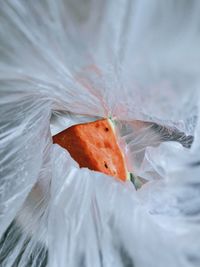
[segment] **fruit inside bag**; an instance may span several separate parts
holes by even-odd
[[[17,267],[113,266],[158,267],[199,266],[199,201],[199,70],[199,5],[199,1],[168,1],[164,3],[157,0],[114,1],[46,0],[40,1],[6,0],[1,3],[0,12],[0,191],[0,266]],[[52,141],[52,137],[66,129],[81,124],[109,118],[115,121],[115,131],[116,143],[124,157],[126,167],[133,179],[124,181],[99,171],[80,167],[67,150]]]

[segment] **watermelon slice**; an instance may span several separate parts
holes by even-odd
[[[127,171],[125,162],[123,154],[117,142],[114,125],[110,119],[104,119],[91,122],[77,125],[70,127],[63,131],[53,136],[53,143],[56,143],[68,150],[73,159],[78,163],[80,167],[86,167],[92,170],[98,171],[106,174],[112,176],[116,177],[124,181],[129,179],[129,174]]]

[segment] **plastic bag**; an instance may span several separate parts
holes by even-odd
[[[0,13],[0,200],[0,265],[8,267],[43,266],[57,267],[72,266],[118,266],[155,267],[200,266],[199,252],[199,165],[199,64],[200,60],[199,45],[199,1],[168,1],[164,3],[157,0],[81,1],[75,0],[42,1],[6,0],[1,2]],[[81,122],[111,116],[118,122],[118,133],[122,141],[126,142],[126,153],[129,169],[149,182],[136,191],[131,182],[122,183],[106,175],[85,169],[80,169],[67,152],[58,146],[52,144],[51,133],[65,127]]]

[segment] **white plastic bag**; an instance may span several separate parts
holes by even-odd
[[[22,0],[6,0],[1,2],[0,11],[0,206],[0,265],[8,267],[43,266],[57,267],[72,266],[116,266],[155,267],[200,266],[199,252],[199,201],[199,85],[200,39],[198,30],[200,21],[198,1],[119,0],[100,1],[90,0],[57,0],[26,1]],[[118,123],[118,131],[122,140],[127,142],[126,152],[129,170],[149,181],[137,192],[131,182],[122,183],[106,175],[85,169],[80,169],[64,149],[52,144],[51,133],[65,126],[112,115]],[[194,141],[190,149],[193,134]]]

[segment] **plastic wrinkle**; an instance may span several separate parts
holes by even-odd
[[[200,52],[199,13],[200,1],[118,0],[101,1],[91,0],[28,0],[3,0],[0,6],[0,216],[0,266],[5,267],[80,267],[180,267],[200,267],[200,228],[199,224],[200,214],[200,160],[200,122],[199,118],[200,102]],[[136,190],[130,180],[124,183],[103,174],[79,166],[64,149],[52,143],[52,136],[66,128],[76,124],[95,120],[101,118],[112,118],[116,124],[116,131],[119,143],[125,154],[128,170],[142,180],[142,187]]]

